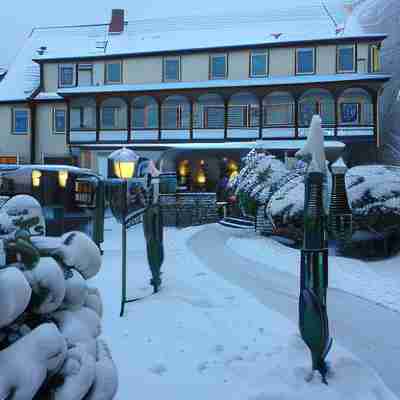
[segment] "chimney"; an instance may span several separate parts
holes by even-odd
[[[113,9],[112,12],[112,16],[111,21],[109,27],[109,34],[121,34],[124,30],[124,10],[122,9]]]
[[[345,0],[344,3],[344,8],[345,14],[347,18],[352,14],[354,9],[354,5],[352,0]]]

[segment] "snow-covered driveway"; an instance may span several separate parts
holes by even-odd
[[[116,400],[157,400],[161,398],[169,400],[211,400],[218,399],[241,400],[300,400],[307,399],[342,400],[392,400],[396,398],[371,369],[337,344],[329,358],[335,372],[328,387],[317,378],[310,384],[304,380],[310,368],[310,355],[298,335],[296,325],[273,309],[278,307],[273,301],[266,306],[252,293],[243,289],[241,284],[232,284],[211,270],[204,255],[212,254],[225,264],[227,251],[214,235],[204,241],[204,236],[216,230],[215,226],[199,227],[181,230],[166,229],[165,241],[166,259],[164,269],[162,292],[138,302],[127,305],[126,316],[119,318],[120,284],[120,226],[110,219],[106,224],[106,239],[102,269],[94,280],[102,294],[104,303],[103,335],[110,345],[111,351],[119,371],[120,385]],[[149,270],[147,266],[142,228],[138,226],[128,232],[128,290],[130,297],[151,294]],[[191,239],[199,239],[199,247],[194,253],[190,248]],[[260,280],[257,287],[265,291],[265,282]],[[292,296],[294,313],[296,308],[296,296]]]
[[[243,257],[246,252],[246,245],[238,249],[241,240],[257,240],[256,238],[248,239],[239,231],[224,228],[217,225],[210,225],[205,227],[190,238],[188,244],[192,252],[198,256],[204,264],[232,283],[241,287],[253,294],[260,302],[282,314],[297,324],[298,279],[292,274],[285,272],[291,267],[296,270],[298,266],[287,255],[284,248],[271,254],[265,242],[265,261],[255,255],[257,249],[248,245],[247,257]],[[337,289],[330,289],[328,296],[328,309],[332,334],[336,343],[340,344],[367,363],[376,370],[390,388],[400,397],[400,382],[398,378],[398,373],[400,366],[400,347],[398,338],[400,330],[400,313],[379,305],[373,302]],[[294,264],[280,268],[279,264],[290,263]],[[238,237],[229,246],[228,243],[234,236]],[[233,251],[231,247],[235,247],[237,251]]]

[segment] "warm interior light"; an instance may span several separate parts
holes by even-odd
[[[233,180],[234,179],[239,175],[238,171],[234,171],[230,174],[229,179],[229,180]]]
[[[65,188],[66,186],[69,175],[68,171],[66,170],[60,170],[58,173],[58,178],[59,186]]]
[[[198,184],[203,185],[206,183],[206,176],[203,170],[200,170],[197,176],[197,180]]]
[[[233,172],[234,171],[238,171],[238,166],[236,162],[232,160],[230,162],[229,160],[228,166],[228,170]]]
[[[189,172],[189,161],[187,160],[183,160],[179,165],[178,171],[180,176],[183,177],[184,177],[188,176]]]
[[[35,187],[39,187],[40,185],[40,181],[42,174],[41,172],[37,170],[33,170],[32,173],[32,186]]]
[[[135,162],[131,161],[123,161],[115,160],[114,163],[114,171],[118,178],[123,179],[129,179],[133,177],[135,170]]]

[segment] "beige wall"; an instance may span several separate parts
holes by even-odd
[[[28,108],[28,104],[19,104],[17,105],[0,105],[0,132],[1,136],[0,145],[0,154],[5,155],[14,155],[18,153],[20,157],[21,162],[30,163],[30,133],[25,135],[17,134],[12,134],[12,108]]]
[[[336,46],[319,46],[316,50],[316,58],[317,56],[316,65],[317,71],[315,73],[325,75],[332,74],[336,74]]]
[[[295,53],[294,48],[271,48],[269,55],[269,72],[270,76],[287,76],[294,75],[295,69],[294,70],[295,58]]]
[[[163,61],[163,56],[151,56],[141,57],[129,58],[123,60],[123,82],[130,84],[162,83]],[[214,53],[201,53],[181,56],[181,65],[182,81],[207,81],[209,77],[209,55]],[[271,48],[269,52],[269,76],[291,76],[295,74],[295,47],[290,48]],[[250,50],[228,51],[228,79],[237,80],[249,79],[249,63]],[[331,45],[317,46],[316,53],[317,74],[336,74],[336,45]],[[56,92],[58,87],[58,64],[54,63],[44,64],[44,88],[46,92]],[[363,73],[368,71],[369,43],[359,43],[357,47],[357,53],[359,72]],[[104,61],[94,62],[93,75],[94,84],[104,84]]]
[[[53,109],[56,108],[66,109],[65,105],[61,103],[45,103],[37,105],[36,116],[37,125],[36,126],[36,152],[35,159],[38,163],[42,162],[42,155],[45,154],[53,156],[62,156],[68,154],[68,149],[66,143],[66,134],[53,134]]]
[[[123,75],[124,83],[132,84],[149,83],[158,83],[162,81],[162,57],[143,57],[141,58],[133,58],[125,59],[123,63]]]
[[[228,59],[228,79],[237,80],[244,80],[249,78],[249,59],[250,53],[247,49],[243,51],[235,51],[229,52]]]
[[[182,56],[181,60],[182,66],[182,81],[205,81],[209,79],[209,54],[194,54],[192,55],[186,55]]]
[[[367,73],[368,71],[369,50],[369,44],[367,43],[361,43],[357,45],[357,57],[358,73]]]
[[[51,63],[47,64],[44,64],[43,68],[44,80],[44,91],[47,92],[56,92],[58,88],[58,64],[56,63]]]

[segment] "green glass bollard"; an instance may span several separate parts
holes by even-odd
[[[327,383],[326,378],[328,371],[328,366],[325,360],[332,344],[332,339],[330,338],[326,299],[328,283],[328,252],[326,234],[326,218],[323,203],[323,172],[311,172],[307,175],[305,189],[304,228],[304,237],[303,248],[301,252],[300,289],[299,308],[299,327],[302,338],[311,352],[312,364],[312,372],[317,371],[321,374],[323,382]]]

